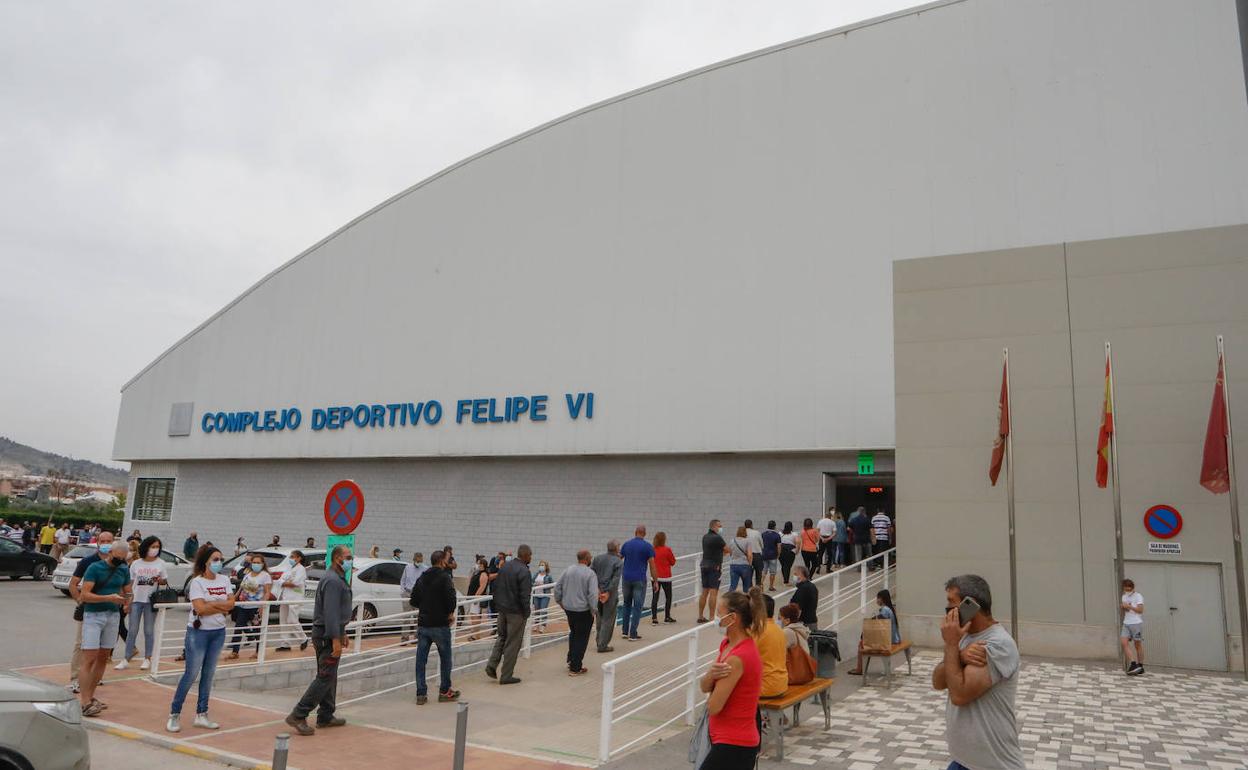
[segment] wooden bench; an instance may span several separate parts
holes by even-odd
[[[861,652],[864,657],[862,675],[865,684],[868,671],[872,658],[883,658],[884,678],[892,678],[892,667],[891,658],[899,653],[904,652],[907,664],[908,675],[912,674],[912,659],[911,642],[905,639],[899,643],[892,645],[886,650],[882,649],[872,650],[865,649]]]
[[[776,761],[782,761],[784,757],[784,727],[783,711],[791,706],[793,710],[792,723],[796,727],[800,722],[800,708],[803,702],[814,697],[818,697],[822,707],[825,724],[825,730],[830,729],[830,702],[829,691],[835,680],[816,678],[809,683],[801,685],[792,685],[781,695],[768,698],[759,698],[759,708],[765,712],[774,712],[776,718],[769,720],[777,734],[777,746]]]

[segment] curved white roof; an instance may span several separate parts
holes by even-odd
[[[336,457],[816,450],[893,445],[891,260],[1245,221],[1248,162],[1237,138],[1248,125],[1234,8],[1116,0],[1095,4],[952,0],[796,41],[689,73],[562,117],[451,166],[364,214],[270,274],[159,357],[124,387],[114,457],[127,460],[221,457]],[[432,399],[446,410],[438,425],[312,429],[313,409],[418,403]],[[475,399],[539,395],[550,397],[545,422],[456,423],[458,400]],[[203,414],[300,408],[304,423],[294,431],[204,432]],[[169,436],[172,404],[194,403],[190,435]],[[564,394],[595,393],[595,416],[571,418]]]

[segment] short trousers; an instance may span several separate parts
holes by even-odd
[[[112,650],[116,643],[118,637],[120,624],[120,614],[114,606],[110,605],[109,610],[102,612],[83,612],[81,650],[86,651],[103,649]]]
[[[1143,641],[1143,623],[1136,623],[1134,624],[1123,624],[1120,633],[1120,637],[1133,641]]]
[[[718,589],[720,585],[722,573],[722,567],[701,567],[701,585],[703,589]]]
[[[780,570],[780,564],[778,559],[764,560],[763,572],[766,574],[778,574]]]

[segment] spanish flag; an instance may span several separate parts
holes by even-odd
[[[1107,349],[1106,355],[1105,374],[1105,389],[1101,424],[1098,438],[1097,453],[1096,484],[1100,488],[1105,488],[1108,482],[1110,459],[1110,445],[1114,431],[1112,392],[1112,378],[1111,359]]]

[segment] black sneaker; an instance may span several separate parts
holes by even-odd
[[[1130,663],[1126,672],[1126,675],[1131,676],[1136,676],[1143,673],[1143,666],[1137,662]]]
[[[490,678],[493,679],[497,679],[497,672],[493,669],[488,667],[484,669],[484,673]]]

